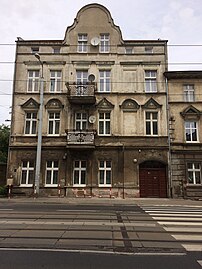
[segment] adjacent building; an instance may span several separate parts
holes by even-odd
[[[202,162],[202,71],[170,71],[164,73],[167,80],[168,86],[169,117],[170,141],[170,151],[171,185],[173,197],[196,198],[202,198],[202,176],[201,172]]]

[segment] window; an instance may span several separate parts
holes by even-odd
[[[100,113],[99,114],[99,135],[110,135],[110,112],[102,112]]]
[[[28,112],[27,114],[26,112],[25,119],[25,128],[24,133],[27,135],[34,135],[36,134],[37,118],[37,113],[35,112]]]
[[[198,141],[197,132],[197,122],[193,121],[186,121],[185,124],[185,130],[186,138],[186,142],[194,142]]]
[[[87,128],[87,122],[88,124],[87,117],[87,113],[83,112],[77,112],[75,115],[75,128],[77,131],[80,130],[86,130]]]
[[[189,163],[187,164],[188,172],[188,184],[200,184],[202,183],[201,180],[201,167],[199,163]]]
[[[99,72],[100,76],[100,79],[99,92],[110,92],[111,90],[111,81],[110,83],[111,72],[108,70],[104,70],[106,71],[101,71]]]
[[[88,42],[87,38],[87,34],[78,34],[78,44],[77,51],[80,52],[87,52],[87,40]]]
[[[187,102],[194,102],[194,85],[185,85],[183,86],[184,90],[184,101]]]
[[[46,186],[57,186],[58,184],[58,176],[59,166],[59,162],[57,161],[47,161],[46,166]]]
[[[145,47],[145,53],[149,53],[147,54],[153,53],[153,47],[152,46],[149,46]]]
[[[110,48],[110,41],[109,37],[110,38],[109,34],[101,34],[100,37],[100,51],[101,53],[105,53],[109,52]]]
[[[85,186],[86,184],[86,168],[87,164],[85,160],[76,160],[74,163],[74,167],[73,182],[74,186]]]
[[[62,72],[60,71],[50,71],[50,92],[60,92],[61,90],[61,76]]]
[[[158,135],[158,112],[146,112],[146,135]]]
[[[32,70],[28,71],[28,87],[27,91],[30,92],[38,92],[39,90],[39,70]]]
[[[85,84],[86,85],[88,81],[88,71],[78,71],[76,72],[77,86],[76,91],[77,95],[85,95],[86,93],[86,88]]]
[[[111,186],[112,175],[111,166],[111,161],[100,161],[99,164],[99,184],[100,188],[102,186]]]
[[[51,135],[59,135],[60,123],[60,112],[49,112],[49,121],[48,134]]]
[[[32,54],[39,53],[39,47],[32,47],[31,50]]]
[[[53,54],[60,54],[61,47],[53,47]]]
[[[156,76],[157,78],[157,72],[155,71],[145,71],[145,91],[146,93],[157,92],[157,81]]]
[[[32,187],[34,183],[34,162],[32,161],[24,161],[22,162],[21,179],[21,186],[25,186]]]
[[[125,53],[128,54],[132,54],[133,52],[133,47],[125,47]]]

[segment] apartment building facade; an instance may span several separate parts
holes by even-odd
[[[169,117],[170,141],[170,155],[171,159],[170,163],[171,171],[172,187],[173,197],[179,197],[196,199],[202,197],[202,173],[201,169],[202,165],[202,93],[202,71],[170,71],[164,73],[167,80],[168,88]]]
[[[36,159],[40,101],[40,83],[44,78],[43,93],[43,107],[42,142],[40,172],[40,195],[57,195],[58,191],[67,196],[78,196],[82,195],[104,197],[170,197],[170,183],[168,170],[169,148],[168,144],[166,87],[164,74],[167,70],[167,40],[124,40],[120,28],[115,25],[110,13],[104,6],[97,4],[90,4],[79,10],[73,24],[67,28],[64,40],[25,40],[18,38],[16,46],[16,59],[13,98],[13,105],[8,170],[8,177],[12,177],[14,187],[32,196],[35,182]],[[35,56],[40,56],[40,62]]]

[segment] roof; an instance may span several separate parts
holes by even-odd
[[[164,72],[164,76],[169,79],[198,79],[198,78],[202,79],[202,71],[192,70],[190,71],[170,71]]]

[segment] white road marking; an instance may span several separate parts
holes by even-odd
[[[201,241],[202,239],[202,235],[198,235],[188,234],[189,235],[185,234],[187,235],[172,234],[172,235],[176,240],[181,241]],[[201,246],[202,248],[202,245]]]
[[[197,261],[202,267],[202,260],[197,260]]]
[[[181,217],[176,217],[175,219],[174,217],[173,220],[177,221],[178,220],[182,221],[186,220],[193,221],[201,221],[201,226],[202,224],[202,218],[197,218],[185,217],[187,218],[183,217],[185,218]],[[171,217],[153,217],[154,220],[162,221],[163,220],[172,220],[173,219]]]
[[[195,251],[200,252],[202,251],[202,245],[196,244],[182,244],[183,247],[188,251],[193,251],[191,252]]]
[[[186,256],[187,254],[183,252],[175,252],[177,253],[171,252],[170,253],[164,252],[158,252],[160,253],[154,252],[141,252],[134,253],[126,252],[121,252],[105,251],[89,250],[77,249],[79,250],[63,249],[46,249],[28,248],[0,248],[0,251],[30,251],[37,252],[41,251],[46,252],[57,252],[76,253],[90,253],[105,254],[114,255],[112,254],[119,255],[138,256]]]

